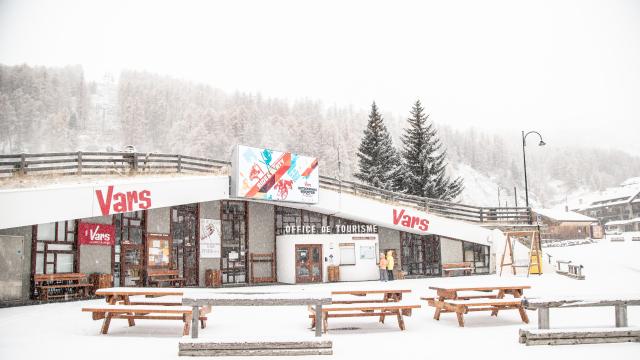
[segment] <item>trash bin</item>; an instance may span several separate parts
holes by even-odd
[[[221,285],[221,271],[219,270],[211,269],[207,269],[205,272],[205,286],[208,287],[220,287]]]
[[[331,265],[333,266],[328,266],[328,281],[331,282],[338,282],[340,278],[339,267],[340,266]]]

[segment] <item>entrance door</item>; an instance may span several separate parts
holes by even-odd
[[[296,283],[307,283],[322,282],[322,245],[295,245],[295,261]]]
[[[12,236],[0,235],[0,244],[2,244],[2,250],[0,250],[0,302],[5,301],[13,301],[22,299],[23,261],[24,261],[23,246],[24,237],[20,236]]]
[[[198,286],[198,245],[197,241],[198,223],[198,209],[196,204],[175,206],[171,208],[171,232],[173,240],[172,251],[171,268],[178,270],[181,277],[185,278],[185,286]]]
[[[247,209],[246,202],[238,201],[221,201],[221,216],[222,226],[221,243],[222,249],[220,266],[223,284],[241,284],[247,282],[247,250],[248,252],[246,232],[247,233],[246,219]]]

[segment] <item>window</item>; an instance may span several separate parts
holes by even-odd
[[[483,245],[462,241],[463,249],[463,261],[468,262],[472,262],[474,266],[474,271],[476,274],[485,273],[489,273],[489,247]]]
[[[340,265],[355,265],[356,263],[355,248],[355,244],[351,243],[340,243],[339,247],[340,251]]]
[[[32,273],[37,274],[68,273],[74,272],[76,267],[75,261],[77,253],[76,234],[76,221],[72,220],[44,224],[34,225],[33,230],[32,255],[34,258]]]

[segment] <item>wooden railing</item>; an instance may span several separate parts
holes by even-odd
[[[230,162],[175,154],[112,152],[78,152],[0,155],[0,178],[33,174],[78,175],[130,175],[152,173],[209,173],[223,175],[230,175]],[[408,206],[453,219],[485,224],[528,224],[531,220],[530,208],[520,207],[480,207],[410,195],[381,189],[349,181],[344,181],[320,175],[320,187],[326,189],[374,199],[394,204]]]
[[[0,176],[22,175],[35,174],[94,175],[151,173],[172,172],[188,172],[211,173],[226,169],[229,163],[210,159],[189,156],[169,154],[146,153],[108,152],[63,152],[57,153],[0,155]]]
[[[491,223],[524,224],[530,223],[531,217],[529,208],[521,207],[480,207],[405,194],[381,189],[349,181],[340,181],[331,177],[320,176],[320,186],[327,189],[380,200],[394,204],[409,206],[422,210],[449,218],[466,221],[481,223]]]

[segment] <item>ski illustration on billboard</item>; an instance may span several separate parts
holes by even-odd
[[[313,203],[318,201],[318,159],[287,152],[283,152],[267,149],[260,149],[243,146],[237,146],[233,159],[235,179],[232,184],[235,188],[235,195],[239,197],[255,198],[268,200]]]

